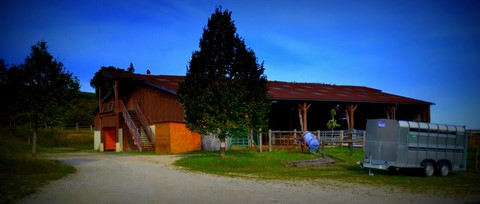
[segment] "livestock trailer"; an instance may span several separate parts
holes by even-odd
[[[445,125],[419,122],[393,120],[387,119],[371,119],[367,121],[366,130],[366,136],[363,167],[371,169],[376,169],[387,170],[403,168],[423,168],[424,176],[431,176],[435,173],[441,176],[446,176],[452,170],[465,170],[467,157],[467,134],[464,126]]]

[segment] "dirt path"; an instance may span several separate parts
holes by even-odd
[[[426,195],[407,195],[397,192],[387,192],[381,189],[375,189],[364,186],[354,186],[341,184],[315,185],[299,182],[280,182],[258,181],[247,179],[239,179],[187,172],[176,168],[170,164],[180,157],[171,155],[147,156],[116,154],[84,153],[76,153],[72,154],[57,154],[50,156],[77,168],[77,173],[70,175],[63,179],[51,183],[35,194],[27,198],[23,203],[227,203],[231,204],[238,203],[386,203],[459,203],[469,201],[440,198]]]

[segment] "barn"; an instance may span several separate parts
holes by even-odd
[[[119,73],[105,73],[104,76],[109,82],[113,83],[113,89],[104,95],[103,93],[99,92],[99,106],[93,111],[95,128],[94,135],[94,149],[102,151],[121,151],[130,149],[144,151],[154,151],[157,153],[182,153],[201,149],[201,136],[188,130],[184,121],[184,111],[180,104],[176,100],[175,92],[178,87],[178,83],[185,77],[177,76],[161,76]]]
[[[356,129],[365,130],[366,120],[376,118],[382,118],[426,122],[430,122],[430,107],[433,103],[397,95],[386,93],[378,89],[361,86],[329,85],[330,84],[286,82],[270,81],[269,92],[272,99],[269,128],[273,130],[327,130],[327,122],[331,119],[330,110],[335,109],[337,113],[336,118],[342,127],[350,129]]]
[[[201,149],[201,136],[187,129],[184,119],[184,110],[176,99],[176,92],[184,76],[133,74],[129,73],[105,73],[104,76],[108,82],[113,84],[113,89],[105,93],[99,93],[99,105],[93,112],[95,120],[94,149],[102,151],[121,151],[130,149],[144,151],[154,151],[158,153],[182,153]],[[337,117],[342,127],[347,127],[351,129],[364,129],[368,118],[386,118],[430,122],[430,107],[433,103],[387,93],[380,90],[361,86],[348,86],[313,83],[308,83],[269,81],[269,96],[272,101],[271,110],[269,118],[269,129],[278,130],[326,130],[326,123],[331,118],[330,109],[336,109],[338,113]]]

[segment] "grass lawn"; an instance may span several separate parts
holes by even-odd
[[[322,180],[339,181],[346,184],[351,183],[376,186],[380,188],[385,188],[395,190],[401,190],[413,193],[423,193],[440,194],[451,196],[480,195],[480,173],[476,173],[471,169],[464,171],[454,171],[446,177],[423,177],[421,171],[411,170],[403,170],[395,172],[382,171],[378,170],[374,171],[375,176],[368,176],[368,169],[362,169],[356,165],[356,161],[363,161],[363,150],[359,149],[354,149],[352,157],[348,153],[348,148],[325,148],[326,153],[342,160],[337,162],[335,165],[316,167],[287,167],[286,164],[290,161],[307,160],[319,158],[317,155],[302,152],[298,150],[292,150],[289,154],[286,150],[280,151],[258,153],[257,151],[239,150],[226,152],[226,157],[221,159],[218,152],[199,152],[183,158],[175,162],[175,165],[180,166],[192,171],[196,171],[225,176],[278,180],[296,180],[311,181],[320,184]]]
[[[16,201],[35,192],[37,189],[51,181],[59,179],[71,173],[75,173],[75,168],[56,161],[43,159],[31,156],[31,151],[32,147],[28,143],[28,137],[33,134],[26,128],[0,128],[0,203],[11,203]],[[49,130],[39,130],[38,135],[38,153],[51,152],[79,151],[81,150],[92,149],[93,139],[93,133],[84,132],[66,131],[62,131],[51,129]]]

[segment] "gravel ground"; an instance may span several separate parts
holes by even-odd
[[[181,157],[173,155],[137,155],[94,153],[73,153],[69,154],[54,154],[46,156],[74,166],[78,172],[62,179],[52,182],[33,195],[25,199],[21,203],[227,203],[231,204],[238,203],[457,203],[480,202],[480,198],[466,198],[458,199],[444,198],[428,195],[410,194],[365,186],[331,182],[313,185],[307,182],[288,182],[258,181],[251,179],[243,179],[188,172],[172,165],[174,161]]]

